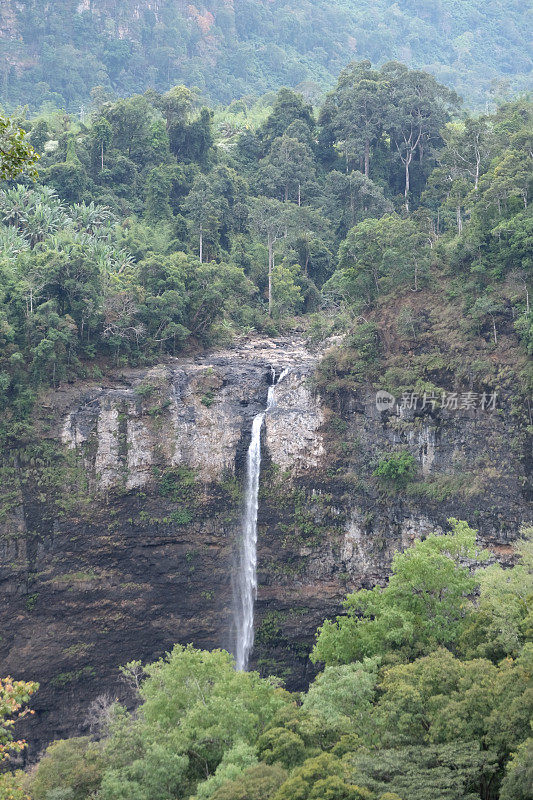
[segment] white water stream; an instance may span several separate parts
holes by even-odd
[[[254,607],[257,594],[257,524],[259,485],[261,462],[261,432],[266,414],[276,405],[275,388],[287,374],[289,370],[285,369],[276,380],[276,371],[272,368],[272,383],[268,390],[266,409],[253,419],[251,438],[247,456],[247,467],[241,539],[239,545],[237,572],[234,582],[234,622],[236,634],[235,654],[236,670],[246,671],[254,639]]]

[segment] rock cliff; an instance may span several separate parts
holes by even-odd
[[[521,440],[504,401],[495,412],[477,410],[382,413],[377,408],[371,386],[324,401],[312,388],[317,356],[298,341],[250,341],[233,349],[188,359],[169,359],[155,367],[120,370],[100,381],[65,386],[45,397],[35,424],[36,438],[3,462],[0,515],[1,673],[42,683],[24,732],[31,742],[31,756],[49,740],[87,731],[89,703],[103,694],[131,702],[117,667],[133,659],[154,660],[179,641],[207,648],[231,647],[231,577],[240,521],[244,465],[253,416],[265,406],[271,367],[291,370],[277,390],[277,406],[268,416],[263,431],[263,461],[258,522],[258,594],[253,667],[282,676],[290,689],[303,687],[314,671],[308,657],[317,625],[339,611],[346,591],[385,581],[393,552],[432,530],[444,529],[449,516],[465,519],[479,529],[480,539],[504,560],[527,510],[524,489],[527,467]],[[420,474],[408,492],[385,491],[372,474],[379,457],[399,444],[416,457]]]

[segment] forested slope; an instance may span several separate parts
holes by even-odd
[[[51,723],[60,691],[66,715],[82,696],[91,718],[61,719],[62,731],[91,734],[51,746],[34,774],[1,777],[0,792],[17,800],[186,800],[435,800],[527,800],[531,661],[531,554],[525,529],[531,424],[529,355],[533,348],[530,290],[532,225],[531,103],[521,96],[479,116],[461,116],[458,96],[428,74],[392,61],[378,69],[361,61],[348,66],[317,110],[287,88],[259,108],[246,100],[214,115],[183,85],[111,102],[100,96],[86,122],[64,112],[44,113],[25,121],[29,141],[41,156],[37,182],[26,176],[2,183],[0,238],[0,403],[2,574],[9,591],[1,647],[20,670],[47,662],[47,683],[34,700],[41,730]],[[164,447],[172,437],[166,420],[178,397],[166,390],[166,365],[189,356],[196,412],[178,430],[190,434],[202,419],[214,444],[214,419],[231,374],[199,362],[207,350],[295,332],[312,347],[334,341],[310,376],[286,387],[301,417],[306,397],[324,460],[299,480],[268,458],[261,480],[261,546],[277,558],[262,558],[255,659],[261,673],[235,673],[229,654],[180,646],[153,665],[132,664],[123,672],[136,714],[116,706],[108,670],[140,655],[149,662],[164,652],[164,642],[206,638],[207,616],[221,612],[210,558],[228,535],[241,496],[237,451],[249,442],[250,418],[243,419],[231,467],[207,487],[183,460],[164,464]],[[332,595],[342,583],[348,593],[344,616],[322,625],[309,663],[313,628],[304,628],[321,579]],[[230,418],[264,409],[269,360],[259,363],[247,396],[235,394]],[[105,469],[100,440],[115,457],[114,482],[93,491],[78,445],[95,461],[98,480]],[[0,718],[14,715],[37,687],[1,682]],[[288,678],[294,667],[324,670],[305,693],[290,694],[269,673]],[[375,408],[378,388],[398,398],[398,413]],[[150,463],[140,440],[143,426],[154,433],[156,460]],[[79,420],[55,431],[75,393]],[[167,629],[146,617],[148,593]],[[178,600],[189,603],[188,629],[175,615]],[[1,727],[0,754],[11,748],[10,728]],[[121,574],[127,552],[139,580]],[[91,416],[109,422],[86,438]],[[147,484],[128,481],[143,462]],[[306,603],[293,602],[305,579]],[[202,574],[200,604],[191,602]],[[206,547],[197,548],[202,524]],[[393,551],[392,576],[384,589]]]
[[[435,385],[457,372],[465,382],[464,353],[477,351],[477,383],[500,382],[493,355],[508,344],[531,346],[528,276],[531,250],[531,105],[524,99],[503,106],[494,114],[452,122],[458,98],[430,76],[393,62],[376,71],[366,62],[348,66],[316,116],[300,95],[281,89],[268,116],[255,132],[242,122],[242,113],[229,114],[214,134],[212,112],[197,107],[193,94],[179,86],[164,95],[152,92],[101,106],[86,126],[61,113],[28,122],[30,141],[41,154],[39,185],[9,184],[2,190],[3,394],[12,414],[22,413],[36,389],[91,370],[101,357],[135,365],[191,345],[224,342],[245,331],[275,332],[293,315],[312,325],[319,337],[337,329],[352,330],[342,360],[323,381],[335,385],[341,372],[348,383],[359,380],[366,361],[377,377],[392,339],[377,334],[387,317],[405,353],[400,372],[382,370],[383,388],[401,388],[422,378]],[[453,305],[455,317],[445,316],[444,296]]]
[[[180,0],[91,0],[86,2],[27,0],[14,4],[5,0],[0,5],[0,50],[2,66],[2,101],[10,106],[27,103],[34,109],[48,103],[73,110],[86,103],[94,86],[122,97],[152,87],[163,92],[176,83],[199,87],[205,98],[224,102],[248,94],[258,95],[282,85],[299,86],[313,95],[330,85],[348,60],[367,58],[378,64],[393,59],[429,69],[436,77],[482,107],[495,95],[527,87],[532,63],[527,34],[530,26],[526,7],[515,0],[418,2],[414,0],[357,0],[351,3],[344,0],[277,0],[273,2],[208,0],[196,5]]]

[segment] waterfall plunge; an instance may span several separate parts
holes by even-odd
[[[285,369],[276,381],[276,371],[272,368],[272,383],[268,390],[266,409],[253,419],[251,438],[247,456],[247,467],[242,529],[234,587],[234,620],[236,635],[235,657],[237,670],[246,671],[254,639],[254,606],[257,593],[257,522],[259,485],[261,461],[261,432],[266,413],[276,405],[275,390],[277,384],[285,377],[289,370]]]

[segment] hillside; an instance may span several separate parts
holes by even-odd
[[[213,109],[183,84],[112,100],[99,92],[86,119],[60,110],[0,120],[0,495],[0,760],[12,758],[0,776],[1,800],[530,800],[532,630],[531,409],[533,188],[532,103],[518,96],[483,114],[464,113],[457,93],[425,72],[392,61],[379,66],[350,62],[317,107],[287,87],[255,103],[251,98]],[[121,31],[137,25],[132,7]]]
[[[465,97],[469,103],[483,107],[495,97],[530,86],[531,56],[527,33],[530,28],[526,6],[518,1],[443,0],[439,2],[375,0],[290,0],[211,0],[198,6],[182,0],[54,0],[22,0],[17,4],[4,0],[0,5],[0,49],[2,68],[2,102],[9,107],[24,103],[37,110],[47,104],[76,111],[89,102],[91,90],[96,86],[122,97],[152,87],[162,92],[179,83],[199,87],[205,98],[225,103],[245,95],[259,95],[283,85],[300,86],[313,97],[332,84],[337,73],[351,60],[368,59],[377,64],[393,59],[424,68]]]

